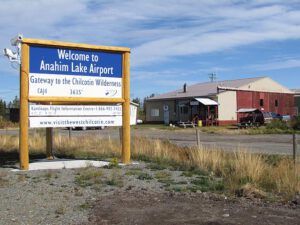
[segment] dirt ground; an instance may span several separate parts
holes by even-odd
[[[300,209],[295,209],[287,208],[283,206],[279,207],[261,204],[256,204],[247,200],[227,200],[219,196],[204,193],[191,195],[168,193],[153,193],[145,191],[143,192],[116,192],[111,195],[98,199],[89,218],[89,222],[83,225],[92,225],[96,224],[101,225],[115,224],[122,225],[136,224],[147,225],[177,225],[188,224],[211,225],[240,224],[245,225],[262,224],[287,224],[300,224]]]

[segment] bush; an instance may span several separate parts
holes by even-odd
[[[288,130],[289,128],[286,122],[285,122],[281,120],[275,119],[273,120],[269,123],[266,125],[267,130],[268,129],[277,129],[284,130]]]
[[[296,116],[298,117],[294,117],[291,121],[291,127],[296,130],[300,130],[300,116]]]

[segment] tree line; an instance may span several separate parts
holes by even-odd
[[[5,118],[8,112],[7,111],[8,109],[13,108],[19,108],[20,106],[20,102],[18,96],[14,96],[16,97],[11,101],[10,100],[7,104],[7,102],[1,99],[0,100],[0,117]]]
[[[8,109],[13,108],[19,108],[20,106],[20,101],[18,96],[14,96],[16,97],[11,101],[7,102],[1,99],[0,100],[0,117],[5,118],[7,114]],[[154,97],[154,94],[150,94],[152,95],[146,96],[142,101],[141,99],[137,97],[132,100],[134,102],[138,104],[138,117],[142,119],[144,119],[145,115],[145,101],[149,98]]]

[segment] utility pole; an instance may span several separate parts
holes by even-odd
[[[210,82],[213,82],[217,80],[217,76],[215,72],[211,73],[209,75]]]

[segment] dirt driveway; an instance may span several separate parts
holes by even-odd
[[[90,222],[84,225],[127,225],[131,224],[142,225],[180,225],[184,224],[213,225],[237,224],[246,225],[261,224],[259,225],[270,224],[283,224],[288,225],[300,223],[300,219],[299,210],[291,210],[283,207],[277,208],[266,206],[262,204],[254,205],[246,201],[236,200],[238,201],[227,200],[218,196],[202,194],[188,195],[170,193],[166,194],[162,194],[147,192],[117,192],[112,195],[103,197],[98,200],[89,218]]]

